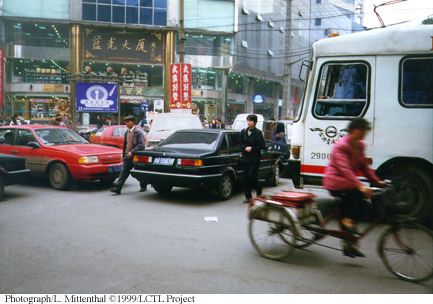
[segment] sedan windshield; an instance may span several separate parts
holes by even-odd
[[[35,132],[38,137],[44,145],[54,145],[75,144],[88,144],[88,142],[80,136],[74,132],[68,129],[52,128],[47,129],[36,129]]]
[[[193,132],[177,132],[172,135],[158,145],[158,148],[171,149],[183,149],[206,150],[214,150],[217,142],[218,133]]]

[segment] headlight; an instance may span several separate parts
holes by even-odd
[[[88,156],[84,157],[80,157],[78,160],[78,161],[80,164],[95,163],[99,162],[98,156]]]

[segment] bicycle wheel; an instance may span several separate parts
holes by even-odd
[[[307,229],[307,226],[309,226],[314,225],[318,226],[323,227],[324,223],[324,221],[322,215],[320,211],[317,207],[314,207],[314,214],[315,220],[311,223],[306,226],[302,225],[300,228],[300,234],[298,238],[297,239],[295,247],[298,248],[304,248],[310,245],[315,241],[322,239],[325,235],[323,234],[317,233]]]
[[[267,258],[277,260],[288,256],[292,253],[294,248],[295,238],[293,233],[294,229],[291,219],[284,209],[266,205],[262,205],[255,210],[250,219],[249,226],[249,234],[251,242],[257,251],[263,256]]]
[[[408,281],[417,282],[427,280],[433,276],[433,236],[432,232],[420,224],[412,223],[401,223],[390,227],[381,235],[378,246],[379,254],[387,269],[400,278]]]

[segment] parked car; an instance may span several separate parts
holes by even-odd
[[[112,183],[120,173],[122,162],[122,151],[119,149],[100,145],[90,144],[75,132],[63,127],[40,125],[17,125],[13,126],[0,126],[0,153],[19,156],[25,158],[27,163],[27,168],[31,170],[33,174],[40,176],[47,177],[52,187],[56,189],[63,190],[68,188],[73,180],[100,180],[104,183]]]
[[[94,144],[99,144],[118,148],[123,149],[124,139],[124,135],[128,128],[124,125],[111,125],[109,126],[104,126],[97,130],[95,134],[92,139]]]
[[[246,118],[249,115],[254,113],[244,113],[242,114],[238,114],[235,119],[232,126],[232,129],[236,130],[240,130],[244,129],[248,127]],[[263,130],[263,126],[264,118],[261,114],[254,114],[257,115],[257,122],[256,127],[261,130]]]
[[[140,180],[145,178],[154,188],[159,193],[169,193],[173,186],[192,188],[207,188],[221,199],[227,199],[231,197],[235,184],[242,181],[242,167],[240,163],[241,148],[239,143],[240,139],[240,132],[235,130],[213,129],[200,129],[198,130],[183,130],[177,131],[158,145],[152,150],[137,151],[134,157],[134,168],[131,172],[132,176]],[[265,179],[271,185],[278,185],[280,168],[283,165],[278,154],[269,153],[263,150],[259,171],[259,179]]]
[[[158,113],[153,119],[148,133],[146,136],[146,149],[150,149],[160,142],[165,139],[176,131],[183,129],[202,129],[203,127],[200,120],[196,115],[185,113]]]
[[[26,160],[23,158],[15,156],[3,154],[0,154],[0,199],[3,195],[5,186],[9,186],[15,184],[19,181],[24,177],[27,176],[30,170],[26,168]]]

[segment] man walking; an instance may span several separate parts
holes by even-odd
[[[124,137],[123,159],[123,163],[121,172],[119,177],[116,182],[114,182],[112,187],[110,191],[120,195],[121,189],[129,175],[131,170],[133,167],[133,156],[136,151],[143,150],[145,149],[145,145],[144,141],[145,133],[140,129],[135,127],[135,116],[127,116],[124,120],[126,125],[128,129]],[[140,192],[143,192],[147,190],[147,185],[145,181],[140,181]]]
[[[253,187],[255,188],[258,196],[262,195],[262,188],[258,181],[258,175],[261,156],[261,150],[265,149],[265,144],[262,132],[256,128],[257,121],[257,117],[254,113],[247,116],[248,128],[242,130],[240,137],[240,145],[242,153],[241,160],[243,171],[243,185],[245,197],[244,203],[248,203],[252,196],[251,191]]]

